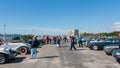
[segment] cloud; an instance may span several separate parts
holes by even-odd
[[[117,22],[113,23],[113,27],[112,25],[113,30],[118,31],[120,31],[120,22]]]
[[[118,26],[119,24],[120,26],[120,22],[115,22],[114,25]]]

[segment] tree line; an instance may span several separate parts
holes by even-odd
[[[104,37],[120,37],[120,31],[114,31],[112,32],[108,32],[96,33],[90,33],[84,32],[82,35],[85,37],[95,36]],[[34,36],[32,35],[21,35],[21,39],[25,40],[26,41],[32,38]]]
[[[89,36],[104,36],[109,37],[110,36],[119,37],[120,35],[120,31],[115,31],[113,32],[108,32],[110,33],[105,32],[99,33],[86,33],[86,32],[82,34],[82,35],[86,37]]]

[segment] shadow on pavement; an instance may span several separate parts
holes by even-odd
[[[7,63],[7,64],[11,63],[9,64],[14,63],[19,63],[23,61],[26,57],[16,57],[14,58],[9,60]]]
[[[44,56],[46,57],[40,57],[36,59],[48,58],[57,58],[59,56]]]
[[[42,48],[42,46],[38,46],[38,48]]]
[[[70,46],[60,46],[60,48],[65,48]]]
[[[87,50],[84,48],[77,48],[77,50]]]

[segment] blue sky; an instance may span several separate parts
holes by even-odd
[[[6,33],[10,33],[27,34],[66,34],[67,32],[68,31],[72,29],[79,29],[81,33],[82,32],[95,32],[93,33],[102,32],[110,32],[115,30],[115,28],[113,28],[114,23],[119,23],[120,19],[120,0],[0,0],[0,33],[3,33],[3,24],[6,24]]]

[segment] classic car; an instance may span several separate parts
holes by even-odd
[[[98,42],[89,43],[88,46],[91,50],[103,50],[104,48],[104,46],[111,44],[117,44],[119,42],[119,38],[106,38],[104,41]]]
[[[120,47],[119,44],[112,44],[104,46],[104,52],[109,55],[111,55],[113,50],[118,49]]]
[[[3,43],[0,47],[0,64],[7,62],[9,59],[15,58],[16,55],[17,57],[17,52],[11,49],[8,45],[4,44]]]
[[[115,49],[114,51],[113,49],[112,56],[114,56],[116,60],[116,61],[120,63],[120,49]]]
[[[23,42],[19,43],[9,43],[11,42],[7,43],[7,45],[9,45],[11,49],[16,51],[22,55],[24,55],[30,52],[31,48],[31,44],[27,43],[21,43]]]

